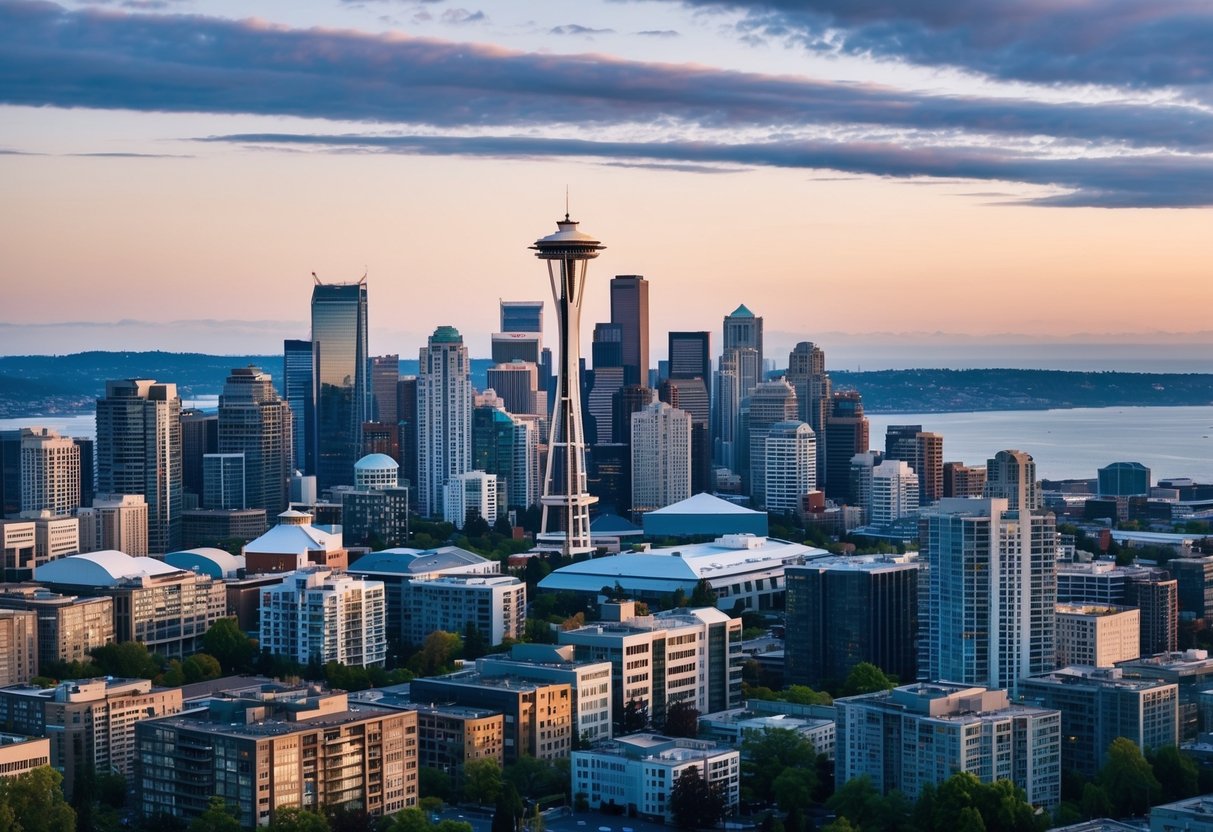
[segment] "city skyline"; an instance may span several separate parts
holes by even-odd
[[[831,348],[827,333],[935,333],[1119,340],[1121,332],[1195,352],[1213,340],[1202,313],[1211,243],[1205,241],[1213,168],[1207,145],[1209,60],[1204,49],[1213,14],[1181,4],[1008,8],[976,21],[960,8],[941,13],[791,9],[786,3],[661,2],[560,4],[316,2],[254,8],[219,0],[151,4],[35,3],[0,1],[5,63],[0,102],[8,128],[0,153],[10,199],[0,202],[0,242],[10,257],[0,354],[136,348],[150,342],[175,350],[263,350],[306,333],[306,282],[312,271],[334,283],[370,276],[372,352],[412,355],[436,324],[455,324],[480,356],[496,326],[494,300],[542,297],[523,245],[533,227],[561,213],[567,184],[574,213],[612,243],[586,293],[587,323],[608,320],[608,276],[639,273],[650,281],[654,359],[663,355],[663,332],[707,330],[741,302],[765,317],[773,356],[806,337]],[[1032,297],[1009,322],[1006,304]],[[1043,37],[1058,26],[1087,37]],[[453,244],[474,226],[477,246]],[[439,281],[459,291],[425,292]]]

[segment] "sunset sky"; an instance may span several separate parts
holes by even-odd
[[[609,247],[591,267],[584,328],[609,317],[606,284],[612,274],[643,274],[650,280],[654,351],[661,358],[668,329],[710,329],[717,349],[721,317],[742,302],[765,318],[772,345],[880,332],[884,340],[991,336],[991,343],[1037,339],[1166,343],[1206,354],[1213,330],[1213,6],[1202,0],[1040,0],[971,3],[930,0],[637,1],[409,0],[132,0],[73,2],[0,1],[0,354],[66,352],[90,348],[277,352],[284,337],[306,337],[311,271],[332,282],[368,274],[372,352],[410,356],[438,323],[462,329],[476,355],[486,355],[499,299],[547,298],[546,274],[526,246],[554,230],[569,189],[572,215]]]

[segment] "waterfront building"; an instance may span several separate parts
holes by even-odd
[[[80,506],[81,472],[80,447],[70,438],[62,437],[54,430],[47,428],[24,428],[21,432],[21,509],[23,513],[48,511],[55,516],[69,516]]]
[[[385,596],[383,584],[312,566],[286,575],[278,585],[264,587],[261,591],[259,642],[261,648],[273,654],[286,656],[303,664],[314,661],[322,665],[332,660],[351,666],[382,667],[386,659],[387,645]]]
[[[305,473],[315,473],[320,490],[352,483],[354,462],[362,455],[362,424],[370,420],[371,396],[368,375],[367,285],[365,277],[355,283],[326,284],[316,280],[311,297],[311,342],[313,346],[313,380],[312,384],[314,427],[311,432],[315,443],[313,454],[315,469]]]
[[[1111,497],[1129,497],[1149,494],[1151,486],[1151,469],[1138,462],[1115,462],[1097,470],[1097,491],[1100,496]]]
[[[233,369],[226,381],[219,399],[218,418],[218,450],[220,454],[239,454],[243,456],[243,504],[206,505],[207,508],[261,508],[273,516],[287,509],[288,481],[292,471],[293,437],[292,413],[286,401],[279,397],[270,375],[251,366]]]
[[[417,500],[419,514],[428,517],[445,516],[444,489],[450,479],[471,470],[471,427],[472,393],[468,352],[462,337],[454,327],[440,326],[434,331],[420,354],[421,373],[417,384],[418,430],[418,477]]]

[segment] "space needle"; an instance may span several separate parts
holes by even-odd
[[[566,212],[564,219],[557,222],[558,231],[538,240],[530,247],[539,259],[546,261],[559,326],[559,365],[548,447],[548,455],[542,499],[542,524],[537,540],[538,548],[559,551],[566,556],[593,552],[590,534],[589,508],[598,498],[588,495],[580,387],[580,317],[587,266],[606,246],[579,229]]]

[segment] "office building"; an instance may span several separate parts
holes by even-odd
[[[244,496],[242,505],[206,505],[207,508],[263,508],[270,516],[280,514],[287,507],[288,480],[292,472],[292,414],[287,402],[278,396],[270,375],[250,366],[231,370],[219,399],[218,420],[218,450],[221,455],[241,454],[244,459]]]
[[[586,418],[585,423],[586,440],[588,445],[612,443],[626,441],[614,433],[613,406],[615,394],[624,387],[624,374],[622,354],[623,327],[619,324],[600,323],[595,326],[591,345],[592,373],[592,383],[586,392],[585,401]]]
[[[519,301],[511,301],[499,300],[500,328],[501,332],[528,332],[541,333],[543,329],[543,308],[545,303],[541,300]]]
[[[0,609],[27,611],[35,615],[37,620],[37,669],[40,674],[48,664],[55,662],[86,662],[92,649],[115,641],[113,599],[106,597],[86,597],[58,594],[37,586],[8,584],[0,587]]]
[[[519,361],[538,366],[543,352],[541,334],[536,332],[507,332],[505,333],[493,333],[491,337],[491,358],[494,364],[504,364]]]
[[[1075,770],[1087,777],[1094,777],[1102,766],[1109,746],[1118,737],[1128,738],[1140,747],[1143,753],[1178,743],[1178,691],[1176,685],[1152,680],[1125,678],[1120,670],[1073,666],[1025,679],[1022,684],[1024,700],[1061,711],[1062,763],[1064,770]]]
[[[1188,558],[1182,557],[1169,559],[1165,565],[1177,582],[1179,608],[1180,618],[1187,620],[1207,620],[1213,617],[1213,557],[1198,557]]]
[[[691,453],[690,464],[692,493],[706,492],[712,487],[711,478],[712,463],[711,446],[711,412],[710,391],[704,379],[699,377],[687,378],[670,377],[660,383],[658,394],[659,400],[688,413],[691,418]]]
[[[142,495],[147,505],[148,549],[151,553],[162,554],[180,547],[182,499],[181,403],[175,384],[158,383],[151,380],[130,379],[106,382],[105,397],[97,400],[96,420],[97,434],[97,489],[99,493]]]
[[[631,435],[631,511],[636,515],[678,502],[691,496],[691,441],[692,419],[690,414],[662,402],[654,402],[632,416]]]
[[[610,322],[622,326],[622,354],[624,371],[624,383],[628,385],[647,385],[650,365],[649,344],[649,287],[646,279],[639,275],[617,275],[610,281]]]
[[[592,552],[589,528],[589,507],[597,501],[587,490],[586,447],[581,398],[580,319],[582,299],[589,260],[596,258],[604,246],[566,216],[557,223],[559,231],[536,241],[531,247],[546,264],[559,324],[559,367],[548,442],[548,455],[541,502],[542,507],[541,526],[536,541],[539,547],[559,550],[565,557]],[[647,372],[647,286],[641,277],[614,279],[611,284],[612,322],[623,326],[622,352],[626,369],[630,362],[641,361],[640,372]],[[640,378],[629,379],[625,368],[625,380],[636,384]]]
[[[740,785],[740,752],[733,748],[702,740],[672,738],[650,733],[641,733],[615,739],[572,754],[571,771],[573,793],[584,795],[591,809],[610,807],[657,822],[674,823],[674,817],[670,797],[680,777],[689,769],[697,769],[699,777],[710,785],[722,799],[726,816],[734,814],[739,804]]]
[[[50,742],[48,738],[34,738],[20,735],[0,733],[0,779],[16,778],[36,768],[49,765],[50,757]]]
[[[772,700],[746,700],[743,707],[717,713],[700,715],[698,738],[727,744],[738,749],[749,739],[761,739],[768,731],[783,730],[793,732],[811,743],[815,752],[833,761],[835,757],[836,739],[833,706],[804,705]]]
[[[1015,696],[1022,678],[1054,669],[1056,618],[1056,530],[1053,516],[1008,510],[1006,499],[979,500],[948,498],[922,514],[922,557],[928,573],[921,600],[920,622],[922,654],[919,663],[920,678],[1007,689]]]
[[[398,420],[396,386],[400,377],[399,368],[399,355],[389,355],[371,356],[370,363],[372,404],[369,421],[380,423],[387,426],[396,427]]]
[[[799,411],[798,418],[810,425],[816,435],[817,445],[817,466],[819,483],[824,484],[822,473],[825,469],[825,440],[826,418],[830,413],[832,394],[832,382],[825,368],[825,354],[818,346],[810,342],[799,342],[789,355],[789,363],[786,378],[796,391]]]
[[[203,480],[202,507],[208,509],[240,509],[249,508],[246,487],[246,460],[243,453],[217,453],[203,455]]]
[[[890,526],[899,521],[917,516],[919,507],[919,478],[907,462],[899,459],[888,459],[871,468],[871,493],[869,503],[869,515],[871,524],[878,526]]]
[[[314,409],[315,405],[313,353],[313,343],[309,340],[289,340],[284,340],[283,395],[292,413],[292,469],[310,475],[315,475],[315,454],[316,446]]]
[[[1036,477],[1036,470],[1033,458],[1025,452],[1016,450],[1002,450],[987,462],[987,475],[983,496],[1008,500],[1008,508],[1013,511],[1022,508],[1035,511],[1041,508],[1042,500],[1040,485]]]
[[[15,517],[21,512],[21,429],[11,429],[9,430],[0,430],[0,519],[7,517]]]
[[[343,490],[340,495],[342,539],[352,545],[380,546],[405,544],[408,538],[410,493],[408,488],[390,487],[373,490]]]
[[[1129,497],[1149,494],[1151,486],[1151,469],[1138,462],[1115,462],[1099,469],[1097,473],[1098,495],[1108,497]]]
[[[182,452],[182,478],[183,490],[200,498],[203,493],[203,455],[218,452],[218,413],[207,412],[194,408],[183,408],[181,412]],[[309,368],[310,366],[310,344],[309,346]],[[308,385],[310,390],[310,369]],[[81,502],[90,506],[91,502]]]
[[[487,377],[488,386],[500,396],[508,412],[512,414],[540,414],[538,407],[539,396],[538,369],[536,365],[528,362],[517,360],[506,363],[498,364],[488,370]]]
[[[967,466],[962,462],[952,461],[943,463],[943,497],[981,497],[984,493],[986,478],[986,468],[981,466]]]
[[[669,705],[679,701],[690,705],[701,713],[721,711],[741,705],[741,672],[745,657],[741,652],[741,622],[714,608],[675,609],[644,616],[636,616],[635,601],[603,602],[601,621],[557,634],[560,645],[573,645],[576,660],[612,663],[612,713],[617,732],[622,729],[625,708],[631,703],[654,725],[663,725]]]
[[[949,682],[907,684],[895,689],[834,700],[837,712],[836,777],[838,785],[866,776],[877,791],[886,794],[895,789],[914,801],[926,785],[938,786],[957,772],[969,772],[988,785],[1005,778],[1024,791],[1029,804],[1048,809],[1060,804],[1063,720],[1057,709],[1011,704],[1006,691]]]
[[[1175,651],[1178,637],[1178,584],[1166,570],[1149,567],[1129,566],[1121,567],[1110,561],[1059,563],[1057,571],[1058,602],[1132,606],[1140,610],[1142,656]]]
[[[526,610],[526,584],[515,577],[504,575],[450,575],[431,578],[416,578],[403,584],[400,589],[403,643],[419,647],[429,634],[436,631],[452,632],[462,636],[473,627],[489,645],[499,645],[506,639],[520,640],[525,634]]]
[[[856,390],[833,393],[830,413],[826,416],[825,493],[828,498],[851,505],[857,504],[858,496],[850,491],[850,468],[852,457],[869,451],[869,423],[864,413],[861,395]]]
[[[36,527],[32,521],[9,521],[0,522],[0,554],[3,560],[0,566],[3,570],[3,581],[22,581],[31,579],[36,563]]]
[[[259,641],[261,648],[275,655],[287,656],[303,664],[314,661],[322,665],[332,660],[348,666],[383,667],[387,649],[385,597],[383,583],[356,578],[321,567],[310,566],[286,575],[280,584],[263,588],[261,594]]]
[[[101,493],[96,496],[91,507],[82,508],[78,510],[80,552],[116,550],[135,557],[148,555],[148,506],[143,496],[132,494],[111,494]]]
[[[756,316],[743,303],[735,310],[723,319],[723,350],[727,352],[736,349],[754,349],[757,355],[760,373],[763,365],[763,318]],[[760,375],[755,384],[762,379]]]
[[[26,522],[33,522],[35,533],[35,567],[59,558],[81,552],[79,528],[80,523],[77,517],[60,517],[52,515],[48,512],[41,512],[39,516],[33,517]]]
[[[0,689],[0,721],[20,733],[49,737],[51,765],[64,776],[63,790],[70,800],[81,776],[91,768],[95,772],[117,772],[132,781],[136,757],[135,726],[153,717],[178,713],[182,708],[182,693],[180,688],[154,688],[149,680],[108,678],[63,681],[52,688],[14,687]]]
[[[778,423],[796,420],[798,409],[795,391],[786,380],[778,380],[759,383],[754,389],[749,399],[749,408],[745,431],[748,437],[748,473],[743,471],[743,489],[747,486],[752,502],[757,506],[764,506],[766,502],[766,461],[765,442],[771,427]]]
[[[789,684],[802,684],[818,689],[838,690],[856,664],[867,661],[900,681],[917,678],[918,613],[920,570],[916,554],[899,556],[877,555],[822,558],[800,566],[789,566],[785,572],[787,584],[786,613],[787,632],[796,635],[786,641],[785,681]]]
[[[1062,603],[1056,605],[1056,666],[1084,665],[1094,667],[1111,667],[1119,662],[1135,659],[1140,655],[1140,611],[1132,607]]]
[[[313,288],[311,303],[311,341],[313,346],[314,450],[315,472],[320,490],[352,483],[354,462],[362,455],[362,425],[371,419],[371,394],[368,376],[367,288],[365,277],[356,283],[326,284],[317,280]]]
[[[510,765],[526,755],[541,760],[567,759],[572,746],[573,719],[572,708],[572,692],[569,684],[525,680],[512,677],[497,676],[487,677],[474,670],[465,669],[454,673],[441,676],[415,679],[410,683],[409,696],[415,702],[489,709],[503,714],[505,733],[503,747],[504,764]]]
[[[201,509],[183,512],[183,547],[190,548],[209,546],[215,546],[223,542],[236,540],[247,543],[265,533],[267,526],[265,509]]]
[[[80,460],[80,449],[71,438],[62,437],[55,431],[48,428],[24,428],[21,432],[21,512],[37,512],[48,511],[57,516],[70,516],[80,505],[81,467]]]
[[[892,425],[887,428],[884,459],[889,460],[904,460],[918,477],[920,504],[932,504],[944,496],[943,449],[943,438],[940,434],[923,431],[921,425]]]
[[[88,506],[92,504],[96,491],[96,484],[95,466],[96,457],[95,440],[90,438],[73,437],[72,441],[79,447],[80,472],[80,506]]]
[[[789,514],[801,509],[805,497],[816,488],[816,437],[807,423],[793,420],[775,423],[769,428],[765,444],[765,482],[764,489],[766,510],[773,514]]]
[[[418,429],[418,486],[416,491],[418,513],[426,517],[444,516],[444,488],[451,478],[471,470],[471,424],[472,396],[468,351],[459,332],[451,326],[439,326],[420,353],[421,372],[417,385]]]
[[[418,408],[418,378],[414,376],[402,376],[397,384],[397,405],[401,459],[400,478],[413,488],[418,487],[419,479],[417,466],[418,444],[419,439],[418,428],[419,413]]]
[[[1202,702],[1208,702],[1208,691],[1213,690],[1213,661],[1206,650],[1190,649],[1184,651],[1144,655],[1118,664],[1117,668],[1125,678],[1154,680],[1176,685],[1178,689],[1179,734],[1181,742],[1196,741],[1200,732],[1210,730],[1213,726],[1208,713],[1202,714]]]
[[[38,615],[31,610],[0,608],[0,687],[26,684],[37,674],[38,662]]]
[[[373,818],[393,814],[418,803],[417,715],[410,711],[390,710],[350,703],[347,693],[306,688],[291,689],[275,684],[221,694],[208,700],[205,706],[164,718],[142,721],[137,727],[136,805],[145,816],[165,814],[188,820],[205,812],[211,795],[219,796],[236,811],[236,820],[243,829],[265,827],[279,808],[296,807],[313,812],[348,810],[362,812]]]
[[[444,520],[461,530],[470,516],[478,516],[491,526],[496,523],[500,506],[499,499],[499,485],[497,475],[487,473],[483,471],[473,470],[449,477],[444,488]]]
[[[418,722],[418,766],[442,771],[450,778],[452,787],[457,790],[463,789],[465,783],[464,770],[468,763],[483,760],[492,760],[500,766],[504,764],[505,719],[503,714],[492,709],[466,707],[454,705],[432,705],[412,704],[409,709],[416,713]]]
[[[512,416],[504,410],[491,406],[477,406],[472,413],[472,464],[474,469],[496,475],[499,502],[502,507],[526,507],[537,503],[539,498],[537,427],[535,421]]]

